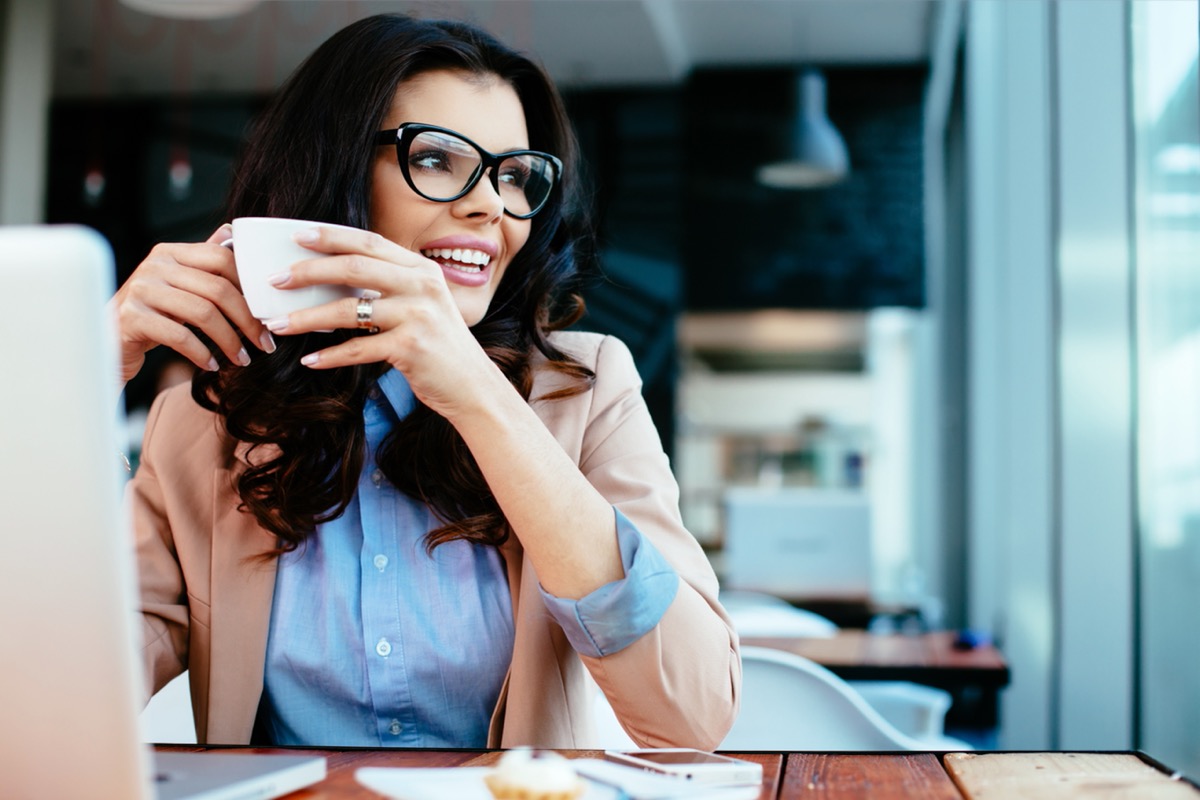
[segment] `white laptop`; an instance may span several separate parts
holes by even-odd
[[[138,717],[142,680],[135,623],[136,587],[132,542],[123,518],[117,418],[117,366],[114,343],[104,306],[113,289],[112,253],[102,236],[79,226],[0,227],[0,336],[7,350],[0,372],[0,666],[0,792],[6,800],[44,799],[207,800],[278,797],[324,779],[326,759],[309,755],[244,754],[235,752],[154,754],[139,740]]]

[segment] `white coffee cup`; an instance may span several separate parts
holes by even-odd
[[[253,315],[263,321],[343,298],[361,296],[362,290],[347,286],[326,284],[290,289],[277,288],[267,281],[270,276],[286,271],[296,262],[322,257],[317,252],[303,247],[292,238],[297,231],[322,227],[357,230],[347,226],[288,218],[256,217],[239,217],[232,221],[233,237],[224,244],[233,249],[242,292]]]

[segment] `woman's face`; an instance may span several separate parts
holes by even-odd
[[[435,202],[419,196],[405,181],[393,148],[380,147],[373,169],[370,212],[372,230],[397,243],[441,263],[446,282],[468,327],[482,320],[509,264],[528,239],[531,222],[503,214],[503,203],[488,179],[481,179],[468,194],[452,202]],[[431,124],[458,132],[492,153],[529,148],[523,107],[513,87],[495,76],[481,76],[455,71],[434,71],[410,79],[398,88],[383,128],[394,128],[406,122]]]

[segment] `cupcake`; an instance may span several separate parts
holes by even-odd
[[[496,800],[573,800],[583,793],[585,785],[567,759],[555,753],[547,751],[534,751],[527,748],[518,748],[505,752],[495,769],[484,777],[485,783]]]

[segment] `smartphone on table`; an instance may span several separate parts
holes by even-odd
[[[762,780],[762,766],[758,763],[688,748],[662,748],[619,751],[605,750],[606,760],[656,773],[707,784],[760,784]]]

